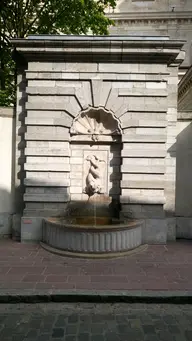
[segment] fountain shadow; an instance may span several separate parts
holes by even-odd
[[[178,127],[180,131],[177,136],[176,142],[168,150],[171,157],[176,158],[176,170],[175,193],[175,210],[170,207],[169,217],[171,214],[176,217],[176,237],[181,238],[192,239],[192,184],[191,180],[192,168],[192,124],[189,119],[187,120],[182,120],[178,121]],[[171,195],[174,195],[174,190],[172,193],[168,188],[167,193],[167,197],[171,198]]]

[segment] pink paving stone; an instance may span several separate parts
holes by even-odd
[[[76,284],[72,283],[67,283],[59,282],[57,283],[36,283],[35,288],[35,289],[39,290],[46,289],[57,289],[68,290],[72,290],[76,289]]]
[[[179,269],[176,271],[179,277],[183,279],[191,279],[192,281],[192,272],[187,272],[186,269]],[[168,275],[169,277],[169,274]]]
[[[10,274],[2,275],[1,273],[0,278],[0,283],[6,282],[5,283],[12,281],[15,282],[13,281],[18,281],[18,282],[22,281],[22,280],[24,277],[25,273],[21,273],[23,274],[12,274],[8,275]]]
[[[91,266],[90,264],[85,267],[82,267],[80,270],[80,274],[90,274],[88,275],[92,274],[107,275],[112,275],[113,273],[113,269],[114,268],[105,266],[103,268],[102,263],[101,265],[100,263],[97,267]]]
[[[45,276],[41,275],[31,274],[26,274],[23,279],[22,281],[25,282],[33,282],[31,283],[36,282],[34,283],[40,282],[44,282],[45,280]]]
[[[2,284],[1,288],[6,289],[10,289],[14,290],[21,289],[27,289],[34,290],[35,288],[35,281],[34,283],[32,282],[23,283],[25,282],[20,282],[14,281],[16,282],[12,282],[4,283]]]
[[[144,282],[140,283],[141,285],[141,290],[167,290],[168,286],[167,282],[151,281],[149,282]]]
[[[72,275],[69,275],[67,280],[70,284],[71,282],[73,283],[77,283],[82,282],[86,283],[91,281],[91,276],[88,275],[88,276],[79,275],[81,276]]]
[[[8,273],[9,275],[12,274],[21,274],[25,273],[30,274],[41,274],[45,271],[45,267],[39,267],[35,266],[37,267],[27,266],[29,267],[25,266],[14,266],[16,267],[12,267],[9,271]]]
[[[127,282],[139,282],[148,280],[147,276],[146,275],[140,276],[138,274],[134,274],[132,275],[128,275],[126,276],[127,280]]]
[[[68,278],[68,276],[62,275],[49,275],[45,277],[45,282],[50,282],[48,283],[57,282],[67,282]]]
[[[91,275],[91,282],[99,282],[112,283],[110,282],[126,283],[127,281],[127,277],[125,276],[113,275],[115,276],[104,276],[106,275],[100,276],[99,275],[95,276]]]
[[[126,266],[122,267],[118,267],[114,266],[113,269],[113,270],[112,274],[115,275],[123,275],[128,274],[133,275],[131,274],[145,275],[145,271],[140,267],[134,266],[136,267],[132,267],[130,268],[129,266],[125,267]]]
[[[0,274],[6,275],[4,274],[6,274],[10,271],[10,267],[8,266],[3,266],[1,267],[0,268]]]
[[[71,266],[66,266],[68,267],[63,266],[62,269],[62,275],[74,275],[75,272],[77,274],[75,275],[80,275],[80,270],[82,270],[78,267],[74,266],[75,267]],[[52,266],[50,267],[46,267],[44,273],[44,275],[55,275],[53,274],[60,275],[61,273],[61,267],[59,266],[52,267]]]
[[[182,241],[166,245],[150,245],[146,251],[122,258],[98,260],[92,259],[82,259],[62,257],[47,252],[38,245],[30,244],[23,244],[10,240],[4,240],[0,242],[0,288],[11,289],[30,289],[34,290],[47,289],[58,289],[101,290],[192,290],[192,242],[188,241]]]
[[[111,283],[95,282],[97,283],[92,282],[90,283],[80,283],[76,284],[76,289],[83,290],[140,290],[141,288],[141,284],[137,282],[136,283],[132,282],[131,284],[129,283],[122,283],[114,282],[116,283]]]

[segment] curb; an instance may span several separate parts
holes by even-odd
[[[20,291],[16,290],[8,291],[4,290],[0,290],[0,303],[45,303],[52,302],[57,303],[80,303],[78,302],[85,303],[140,303],[155,304],[159,303],[180,304],[192,304],[192,291],[147,291],[149,290],[141,291],[77,291],[73,290],[69,291],[53,290],[33,291],[35,290],[24,290]]]
[[[148,244],[143,244],[136,247],[137,248],[130,249],[126,251],[122,251],[103,253],[91,253],[85,252],[87,253],[81,252],[82,253],[67,251],[61,250],[51,246],[42,242],[40,242],[41,247],[47,251],[49,252],[60,256],[77,258],[86,259],[114,259],[131,256],[146,251],[148,248]]]

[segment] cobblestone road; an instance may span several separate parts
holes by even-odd
[[[38,304],[30,305],[26,304],[14,305],[0,305],[0,341],[87,341],[185,341],[192,341],[192,306],[188,305],[173,305],[117,304],[53,304]]]

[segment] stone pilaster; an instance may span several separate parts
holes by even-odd
[[[128,105],[132,107],[124,114],[120,118],[123,129],[122,142],[122,162],[121,171],[122,175],[121,188],[121,218],[144,219],[143,238],[143,242],[161,243],[166,242],[167,236],[167,228],[164,214],[163,205],[165,202],[165,176],[166,166],[165,162],[166,152],[166,132],[167,122],[166,118],[167,104],[167,71],[165,65],[159,65],[153,68],[149,65],[141,65],[139,71],[131,85],[131,89],[124,90],[124,94],[126,93]],[[158,68],[161,72],[161,76],[158,80],[156,71]],[[145,81],[142,80],[142,75],[145,71]]]
[[[166,214],[168,226],[168,240],[175,240],[176,236],[176,231],[175,206],[176,184],[176,148],[177,126],[177,99],[178,77],[178,66],[173,66],[168,68],[169,72],[168,85],[168,99],[167,122],[167,135],[166,148],[167,152],[166,159],[166,170],[165,177],[166,185],[165,192],[166,202],[164,208]]]
[[[15,131],[13,137],[15,140],[15,152],[14,150],[15,161],[13,165],[15,175],[15,179],[14,183],[15,187],[14,192],[14,208],[15,214],[13,215],[12,232],[12,238],[20,241],[21,231],[21,218],[23,214],[24,207],[23,196],[25,190],[24,183],[25,173],[24,169],[25,157],[24,153],[25,145],[25,140],[24,136],[25,132],[25,120],[26,110],[25,112],[26,94],[25,90],[26,88],[26,76],[24,67],[18,67],[17,84],[17,94],[16,92],[17,100],[15,120],[15,125],[14,129]]]

